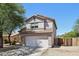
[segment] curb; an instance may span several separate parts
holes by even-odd
[[[47,48],[41,55],[41,56],[49,50]]]
[[[40,56],[45,53],[48,49],[48,48],[44,49],[41,49],[40,52],[35,53],[33,54],[28,55],[30,56]]]

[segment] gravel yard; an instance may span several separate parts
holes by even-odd
[[[46,52],[41,55],[43,56],[79,56],[79,47],[61,47],[59,48],[49,48]]]
[[[7,51],[4,51],[5,50],[3,47],[4,50],[3,51],[5,52],[2,52],[2,49],[0,49],[0,56],[31,56],[29,55],[33,54],[40,52],[43,54],[41,54],[41,56],[79,56],[79,46],[74,46],[76,47],[66,47],[52,48],[44,49],[43,48],[43,53],[42,52],[42,50],[38,49],[40,48],[31,48],[25,47],[21,47],[15,48],[17,47],[10,49],[12,50],[8,50],[7,48]],[[34,56],[35,55],[33,55],[33,56]]]
[[[3,52],[0,52],[0,56],[26,56],[36,52],[37,52],[41,51],[36,48],[32,48],[24,47],[19,47],[21,48],[16,49],[18,48],[7,51]]]

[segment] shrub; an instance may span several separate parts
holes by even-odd
[[[12,45],[16,45],[16,41],[14,41],[13,40]]]
[[[5,44],[9,43],[9,42],[6,38],[4,41]]]

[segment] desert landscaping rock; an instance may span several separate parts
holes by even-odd
[[[18,49],[15,49],[4,52],[2,52],[1,51],[0,56],[25,56],[33,53],[38,52],[38,50],[34,48],[22,47]]]

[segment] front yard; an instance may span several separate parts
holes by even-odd
[[[16,47],[12,47],[2,48],[0,50],[0,56],[26,56],[31,54],[36,53],[40,51],[42,51],[37,48],[33,48],[25,47],[18,47],[14,46]]]
[[[44,56],[79,56],[79,46],[75,46],[74,47],[72,46],[68,46],[70,47],[66,46],[62,47],[64,46],[61,47],[57,47],[45,49],[40,48],[42,49],[38,48],[32,48],[19,46],[11,46],[13,47],[0,48],[0,56],[41,56],[39,55]]]

